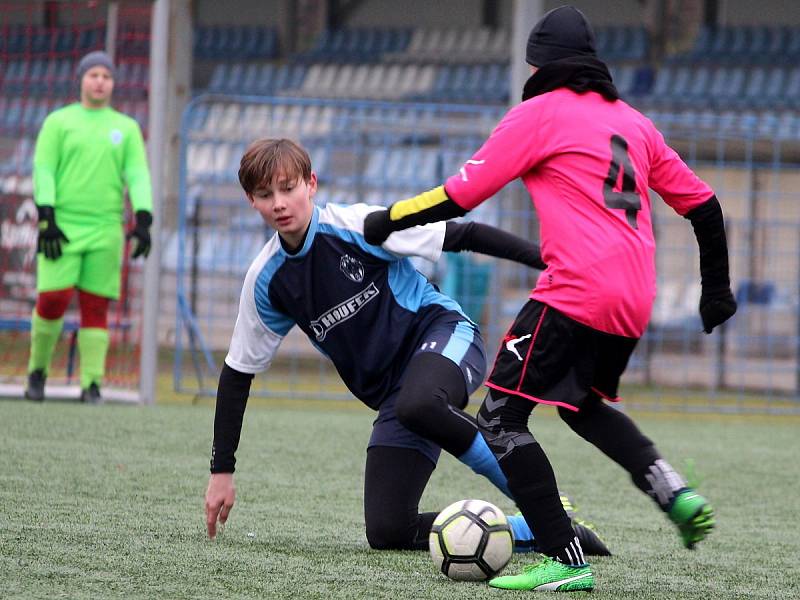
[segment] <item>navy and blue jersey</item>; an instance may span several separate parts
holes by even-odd
[[[382,208],[359,204],[348,206],[329,204],[324,208],[315,207],[307,235],[302,247],[293,255],[284,249],[277,234],[271,238],[249,268],[241,294],[239,312],[226,361],[231,368],[244,373],[256,373],[267,369],[282,340],[294,325],[299,326],[318,350],[331,359],[342,379],[353,394],[368,406],[376,408],[398,385],[408,361],[421,342],[427,327],[434,322],[449,315],[460,321],[470,321],[456,302],[436,289],[412,264],[408,257],[416,256],[435,261],[441,254],[445,231],[444,222],[427,225],[393,233],[381,247],[368,245],[363,238],[363,219],[370,211]]]

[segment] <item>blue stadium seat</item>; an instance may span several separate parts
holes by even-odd
[[[27,60],[15,60],[8,63],[2,87],[5,94],[16,95],[23,93],[25,80],[26,80],[30,64]]]
[[[727,49],[724,56],[720,57],[721,61],[727,63],[740,63],[743,61],[748,61],[749,57],[747,51],[752,33],[750,27],[744,26],[731,27],[731,38]]]
[[[78,37],[75,31],[69,28],[63,28],[58,30],[54,46],[55,53],[65,53],[70,52],[77,46]]]
[[[771,33],[769,43],[761,58],[762,63],[770,65],[771,64],[781,63],[786,61],[786,48],[788,44],[790,36],[790,29],[786,26],[779,26],[771,29]]]
[[[782,97],[779,102],[779,106],[787,108],[800,108],[800,67],[794,67],[788,74],[785,88],[783,91]]]
[[[734,99],[734,104],[738,106],[747,107],[756,107],[760,105],[760,101],[763,95],[767,79],[767,69],[762,66],[758,66],[751,69],[748,75],[746,83],[741,95],[738,100]]]
[[[242,79],[240,90],[236,93],[247,94],[256,94],[258,85],[259,73],[259,65],[251,63],[246,65]]]
[[[775,106],[777,107],[785,104],[784,99],[784,92],[786,85],[788,72],[785,67],[779,66],[770,68],[767,73],[765,85],[758,96],[754,98],[754,106],[759,107]]]
[[[18,132],[23,110],[23,99],[19,97],[15,97],[9,102],[4,114],[0,115],[0,126],[6,133],[14,133]]]
[[[287,88],[290,78],[290,66],[286,64],[281,64],[276,71],[272,83],[272,93]]]
[[[767,305],[773,302],[776,296],[776,287],[774,282],[766,281],[744,280],[739,285],[736,292],[737,303],[744,305],[748,304]]]
[[[791,63],[796,62],[799,57],[800,59],[800,27],[793,27],[787,30],[787,37],[784,49],[785,59]]]
[[[633,85],[634,69],[633,65],[609,65],[614,83],[621,96],[626,97],[628,96]]]
[[[757,63],[763,61],[763,57],[768,55],[772,41],[773,32],[773,28],[763,25],[754,25],[751,29],[748,43],[744,53],[748,62],[753,63]]]
[[[707,91],[710,79],[710,71],[708,66],[699,66],[687,68],[688,74],[681,68],[677,72],[669,98],[672,105],[684,107],[696,107],[702,103],[707,96]]]
[[[629,41],[631,37],[631,32],[630,28],[623,26],[611,28],[612,33],[606,56],[605,55],[606,60],[622,60],[626,58],[626,52],[629,45]]]
[[[92,49],[97,49],[101,44],[101,40],[100,31],[95,28],[89,28],[81,31],[78,41],[78,49],[85,51]]]
[[[50,28],[38,27],[33,27],[28,30],[29,40],[29,49],[31,54],[36,55],[40,55],[47,54],[52,48],[53,37],[52,37]]]
[[[287,84],[284,89],[297,89],[301,88],[308,68],[304,65],[297,64],[292,66],[288,79]]]
[[[650,47],[648,32],[644,27],[632,27],[630,33],[629,44],[627,48],[625,58],[629,60],[633,60],[640,61],[645,60],[648,56]]]
[[[275,67],[271,64],[265,64],[260,66],[258,73],[258,76],[254,93],[258,95],[271,95],[273,90],[273,80],[275,73]]]
[[[595,30],[595,43],[596,49],[598,56],[603,57],[607,57],[607,50],[609,43],[609,38],[608,27],[597,27]]]
[[[709,99],[712,104],[722,108],[734,105],[740,100],[744,92],[746,75],[744,66],[721,67],[713,74],[709,89]]]
[[[635,68],[632,84],[629,92],[632,97],[638,98],[647,96],[651,91],[654,81],[655,74],[653,68],[648,65],[642,65]]]
[[[41,59],[37,59],[30,62],[26,81],[23,85],[25,87],[28,94],[35,95],[43,93],[44,80],[47,64],[45,60]]]
[[[726,60],[730,54],[734,39],[735,30],[731,27],[726,27],[722,26],[717,28],[714,33],[714,37],[707,56],[705,57],[706,61],[716,62]]]
[[[230,39],[232,34],[232,28],[228,26],[220,26],[215,28],[216,32],[213,43],[210,49],[210,54],[208,58],[218,60],[222,60],[227,58]]]
[[[242,58],[248,59],[257,57],[260,38],[264,29],[259,27],[244,27],[242,33],[242,38],[240,50],[240,54]]]
[[[691,48],[688,52],[680,53],[670,57],[670,61],[682,64],[702,60],[707,60],[711,53],[712,48],[716,42],[716,38],[720,30],[706,26],[700,29],[700,31]]]
[[[223,93],[225,86],[225,81],[227,80],[229,67],[228,63],[220,63],[215,66],[210,80],[207,89],[210,93]]]
[[[272,59],[279,56],[279,40],[277,31],[272,28],[264,30],[257,53],[257,58]]]
[[[227,73],[227,77],[223,84],[223,92],[234,94],[239,92],[242,86],[244,74],[244,65],[240,63],[236,63],[231,66]]]

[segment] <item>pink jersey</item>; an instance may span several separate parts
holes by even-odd
[[[542,259],[548,264],[529,297],[549,305],[577,321],[601,331],[629,337],[640,337],[645,331],[656,292],[655,249],[648,187],[657,192],[680,216],[712,197],[714,191],[694,174],[670,146],[649,119],[622,101],[609,102],[597,93],[578,94],[564,88],[534,97],[509,110],[484,144],[444,186],[449,197],[464,209],[472,209],[519,176],[530,194],[539,218]]]

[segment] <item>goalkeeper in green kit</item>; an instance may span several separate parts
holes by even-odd
[[[63,317],[76,288],[80,306],[80,327],[78,334],[81,400],[94,403],[101,401],[100,393],[109,341],[107,322],[109,302],[119,298],[123,247],[124,191],[127,187],[136,220],[135,228],[127,235],[135,242],[131,257],[147,256],[151,243],[149,229],[152,222],[151,184],[142,133],[135,120],[112,109],[110,103],[114,85],[114,64],[106,52],[94,51],[83,57],[76,70],[80,89],[80,101],[48,114],[37,138],[33,165],[34,193],[39,219],[37,275],[37,300],[31,323],[31,347],[26,398],[38,401],[44,400],[44,386],[53,352],[63,326]]]

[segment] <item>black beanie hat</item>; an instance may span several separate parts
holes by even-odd
[[[591,26],[582,12],[571,6],[563,6],[549,11],[538,21],[529,34],[526,53],[526,62],[532,66],[539,67],[551,61],[576,56],[596,56],[595,36]]]

